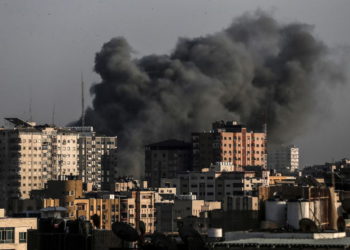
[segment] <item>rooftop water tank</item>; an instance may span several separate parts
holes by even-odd
[[[286,221],[286,206],[287,202],[286,201],[278,200],[267,200],[265,203],[265,219],[268,221],[274,222],[280,225],[284,225]]]
[[[222,232],[222,228],[209,228],[208,231],[208,237],[211,238],[222,238],[223,233]]]
[[[312,213],[311,209],[314,209],[311,207],[310,209],[310,201],[302,200],[299,200],[295,201],[288,201],[287,206],[287,221],[288,225],[292,227],[294,229],[299,230],[299,221],[304,218],[313,220],[312,219]]]

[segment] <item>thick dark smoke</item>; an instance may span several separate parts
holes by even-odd
[[[128,171],[137,175],[142,174],[144,153],[143,146],[148,143],[170,138],[189,138],[191,132],[209,130],[213,120],[237,120],[254,128],[261,128],[267,120],[270,141],[274,143],[288,142],[303,131],[310,117],[323,102],[318,95],[323,82],[335,83],[342,80],[342,75],[328,58],[329,52],[325,44],[316,38],[310,25],[296,23],[288,24],[280,24],[266,13],[258,12],[253,14],[247,14],[237,19],[225,30],[208,36],[191,39],[180,38],[173,52],[169,55],[153,55],[137,58],[132,57],[133,50],[124,38],[114,38],[105,44],[95,57],[95,70],[103,80],[92,87],[91,92],[94,96],[93,108],[86,111],[87,123],[93,125],[98,131],[119,137],[120,158],[119,162],[121,171]]]

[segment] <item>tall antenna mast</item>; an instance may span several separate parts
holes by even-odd
[[[31,122],[33,121],[32,114],[32,87],[30,84],[30,93],[29,108],[29,121]]]
[[[29,110],[29,121],[32,122],[33,121],[32,116],[32,96],[30,97]]]
[[[55,104],[53,104],[52,117],[52,125],[55,125]]]
[[[83,128],[85,125],[85,111],[84,96],[84,87],[83,74],[81,71],[81,100],[82,110],[81,125]]]

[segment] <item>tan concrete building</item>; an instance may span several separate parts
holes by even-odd
[[[174,199],[176,195],[176,188],[174,187],[166,187],[168,188],[160,187],[162,188],[158,188],[157,192],[155,192],[155,202],[161,202],[167,200],[174,200]]]
[[[121,210],[122,208],[121,203],[129,205],[127,201],[118,197],[113,197],[106,198],[79,198],[74,200],[74,205],[75,211],[70,214],[70,219],[75,219],[81,217],[79,216],[83,216],[88,220],[92,220],[93,216],[97,216],[100,218],[98,228],[102,229],[106,229],[111,230],[111,224],[117,221],[120,221]],[[126,222],[134,224],[134,221],[126,221]],[[133,214],[132,212],[128,214]]]
[[[143,190],[141,191],[131,191],[131,197],[135,199],[136,211],[136,228],[140,227],[139,226],[139,221],[143,221],[145,223],[146,229],[146,233],[151,233],[155,231],[155,192],[153,191]]]
[[[257,193],[260,186],[269,186],[269,171],[258,167],[258,169],[254,171],[216,171],[216,168],[206,168],[201,171],[197,171],[187,172],[179,174],[177,178],[171,179],[162,179],[161,184],[162,187],[176,187],[176,194],[188,194],[190,193],[196,196],[198,200],[215,201],[224,201],[226,195],[231,196],[231,195],[238,196],[254,195]]]
[[[241,167],[244,166],[266,166],[267,162],[266,141],[266,133],[263,131],[253,131],[235,122],[231,121],[225,122],[222,121],[213,123],[212,130],[207,132],[192,133],[193,155],[193,159],[194,169],[198,170],[209,167],[212,164],[218,162],[230,162],[235,166]]]
[[[25,213],[38,211],[42,208],[53,207],[59,207],[59,206],[67,208],[67,212],[66,216],[69,217],[69,216],[73,217],[75,212],[74,203],[75,199],[83,197],[83,185],[81,180],[77,179],[77,177],[72,176],[67,178],[67,180],[49,180],[46,185],[46,188],[41,190],[33,190],[31,194],[31,199],[11,199],[9,202],[9,212],[12,214]]]
[[[64,206],[68,211],[67,217],[70,219],[76,219],[83,215],[87,220],[91,220],[95,216],[99,217],[99,222],[96,228],[105,229],[111,229],[111,223],[120,221],[125,222],[137,228],[139,227],[139,221],[141,220],[146,224],[146,233],[153,233],[155,229],[155,206],[154,208],[155,195],[155,191],[140,190],[127,192],[122,196],[111,194],[100,194],[96,193],[96,197],[88,197],[80,195],[80,192],[68,187],[73,187],[73,184],[67,187],[67,185],[63,186],[69,191],[59,191],[62,187],[57,187],[57,194],[52,193],[52,197],[43,199],[43,207]],[[64,195],[57,196],[60,192]],[[81,187],[77,189],[81,191]]]
[[[213,201],[196,200],[196,197],[193,195],[179,195],[173,200],[165,200],[159,201],[155,204],[157,209],[156,214],[156,230],[160,232],[177,232],[177,222],[182,219],[195,217],[195,221],[196,220],[201,218],[203,212],[221,209],[221,202]]]
[[[289,184],[294,185],[296,182],[297,178],[294,176],[287,176],[279,175],[275,175],[273,176],[269,176],[269,185],[276,185]]]
[[[43,192],[45,197],[50,199],[48,200],[52,200],[59,199],[59,206],[67,208],[67,217],[74,217],[75,213],[74,200],[83,197],[83,188],[82,190],[83,185],[81,180],[75,178],[71,178],[71,179],[59,181],[52,180],[47,182],[47,188]],[[56,204],[56,202],[53,203]]]
[[[75,213],[70,215],[70,219],[74,219],[83,216],[88,220],[92,220],[92,216],[97,215],[100,219],[100,223],[99,228],[104,229],[111,229],[111,224],[118,221],[125,222],[138,229],[141,220],[146,224],[146,233],[153,233],[155,230],[155,218],[154,195],[154,191],[131,191],[130,197],[109,195],[102,198],[85,198],[75,199],[74,202]]]
[[[175,200],[174,205],[174,210],[175,218],[179,219],[180,218],[184,218],[190,216],[194,216],[199,217],[201,212],[209,211],[217,209],[221,209],[221,202],[215,201],[208,201],[192,199],[187,199],[188,196],[184,196],[186,198],[180,198],[183,196],[180,196]]]
[[[114,185],[114,190],[111,191],[118,192],[125,192],[137,189],[147,189],[148,187],[148,182],[146,181],[141,181],[134,179],[131,177],[119,177],[115,180]]]
[[[13,218],[5,217],[4,214],[5,213],[3,209],[0,209],[0,249],[4,249],[27,250],[27,233],[28,229],[37,229],[37,218]]]

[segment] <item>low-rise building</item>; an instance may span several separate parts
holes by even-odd
[[[155,193],[154,191],[146,190],[138,190],[136,191],[131,191],[131,198],[135,199],[135,204],[136,228],[139,228],[139,225],[140,221],[143,221],[146,227],[146,233],[153,233],[155,230]]]
[[[186,195],[182,196],[181,194],[174,202],[174,212],[175,218],[179,219],[180,218],[184,218],[190,216],[194,216],[199,217],[202,212],[210,211],[212,210],[221,209],[221,202],[215,201],[196,200]]]
[[[222,171],[222,169],[213,167],[201,169],[203,171],[197,171],[185,172],[178,174],[178,177],[173,179],[161,179],[161,187],[170,187],[178,189],[176,192],[178,195],[191,193],[197,196],[197,199],[209,201],[223,201],[227,195],[243,196],[248,195],[256,195],[258,191],[259,186],[269,186],[269,171],[263,168],[258,167],[251,170],[238,169],[234,169],[234,171]],[[225,166],[225,164],[217,163],[217,165]]]
[[[258,211],[259,209],[259,198],[256,196],[227,196],[225,197],[224,206],[224,210],[227,211],[235,210],[236,211]]]
[[[292,185],[296,183],[296,179],[298,179],[294,176],[291,176],[275,175],[274,176],[270,175],[269,180],[269,185],[279,185],[288,184],[292,184]]]
[[[142,181],[137,180],[131,177],[118,177],[114,183],[114,190],[113,188],[112,192],[125,192],[137,189],[147,189],[148,187],[148,182],[144,180]]]
[[[27,250],[27,231],[30,229],[37,229],[37,218],[17,218],[5,217],[5,209],[0,209],[0,249],[4,249]]]

